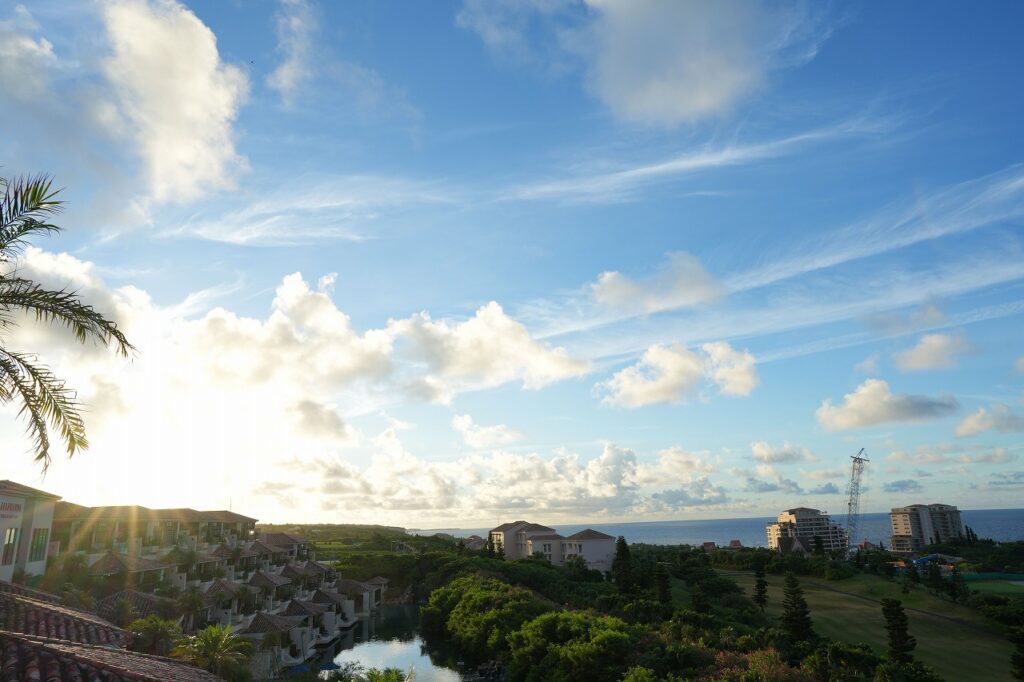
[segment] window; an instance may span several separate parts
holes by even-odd
[[[46,557],[46,553],[49,536],[49,528],[37,528],[33,530],[30,547],[29,562],[43,561]]]
[[[18,528],[8,528],[5,533],[4,540],[2,558],[0,558],[0,565],[9,565],[13,564],[16,556],[18,535]]]

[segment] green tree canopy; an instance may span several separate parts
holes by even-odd
[[[788,573],[785,580],[784,591],[782,625],[784,630],[791,638],[795,642],[809,641],[815,638],[810,612],[798,580],[793,573]]]

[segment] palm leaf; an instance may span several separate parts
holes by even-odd
[[[16,391],[22,399],[22,407],[18,416],[27,416],[29,422],[28,429],[35,441],[36,461],[41,463],[44,474],[50,464],[49,441],[46,427],[47,423],[57,430],[66,444],[69,457],[88,447],[84,422],[78,410],[75,392],[47,368],[35,364],[35,356],[7,351],[0,348],[0,369],[5,380],[12,384],[6,392],[9,396]]]
[[[134,349],[115,323],[105,318],[91,306],[83,303],[74,292],[64,290],[54,291],[45,289],[33,281],[21,278],[0,278],[0,326],[10,326],[11,320],[4,312],[17,309],[35,315],[37,321],[46,323],[57,322],[70,329],[78,340],[83,343],[91,337],[99,340],[106,346],[113,344],[120,355],[125,356]]]
[[[0,260],[7,260],[27,244],[26,238],[32,235],[59,232],[61,228],[46,221],[50,216],[60,212],[62,203],[55,198],[59,190],[52,190],[52,179],[44,175],[18,178],[12,181],[3,180],[2,185],[3,195],[0,199]]]

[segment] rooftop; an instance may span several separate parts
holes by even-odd
[[[588,528],[569,536],[565,539],[574,540],[613,540],[616,539],[612,536],[596,530]]]
[[[124,644],[128,637],[126,632],[94,614],[74,609],[49,602],[39,601],[8,592],[0,593],[0,629],[6,631],[83,643],[119,646]]]
[[[49,499],[59,500],[60,496],[36,489],[5,479],[0,481],[0,494],[15,496],[48,498]]]

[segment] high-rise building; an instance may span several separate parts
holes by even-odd
[[[817,509],[805,508],[800,507],[787,510],[779,514],[776,522],[767,526],[769,548],[778,551],[785,551],[795,546],[803,547],[808,552],[816,549],[817,542],[816,538],[820,538],[822,549],[827,552],[846,549],[847,543],[846,533],[842,527],[832,522],[829,516]],[[795,544],[792,540],[799,540]]]
[[[964,532],[960,512],[956,506],[941,504],[916,504],[903,507],[892,508],[890,516],[892,529],[892,535],[890,541],[892,552],[912,552],[926,545],[954,540],[964,537]]]

